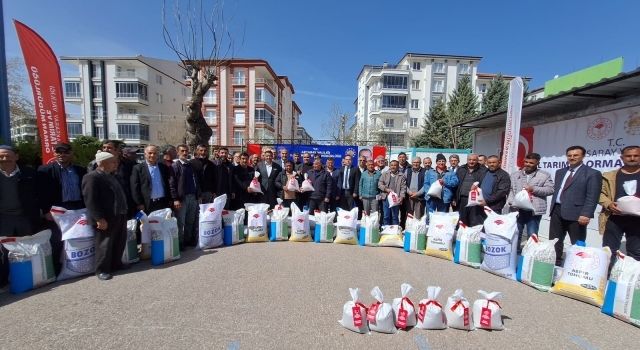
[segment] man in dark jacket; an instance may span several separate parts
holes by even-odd
[[[510,176],[507,172],[500,168],[500,159],[495,155],[490,155],[486,160],[486,166],[488,170],[485,174],[480,187],[481,188],[484,200],[484,205],[488,206],[496,213],[501,214],[506,202],[511,186]],[[478,164],[483,167],[479,162]]]
[[[195,246],[197,243],[198,234],[197,236],[198,224],[197,219],[199,210],[200,184],[199,178],[188,159],[189,147],[185,144],[177,146],[178,156],[178,161],[173,163],[170,175],[169,184],[171,196],[176,213],[179,235],[180,247],[182,251],[186,246]]]
[[[194,159],[190,160],[195,172],[197,172],[201,180],[201,193],[202,203],[212,203],[215,195],[216,173],[216,167],[214,163],[208,159],[209,155],[208,146],[203,144],[197,146],[194,155]],[[231,197],[227,198],[227,202],[231,201]]]
[[[133,168],[136,163],[125,158],[124,159],[121,147],[122,143],[118,141],[108,140],[103,140],[101,151],[113,154],[118,163],[117,169],[114,174],[114,175],[120,184],[125,194],[127,201],[127,207],[128,209],[127,216],[131,217],[136,213],[135,207],[130,190],[130,179]],[[88,171],[89,172],[93,171],[97,166],[97,162],[93,161],[89,164]]]
[[[416,157],[412,159],[412,167],[408,169],[405,174],[406,179],[407,193],[404,206],[406,206],[405,210],[407,214],[411,214],[416,218],[422,217],[425,213],[425,199],[423,185],[424,187],[425,171],[421,166],[421,157]],[[406,216],[404,224],[406,223]]]
[[[52,247],[52,255],[55,273],[59,273],[61,268],[60,255],[63,248],[62,235],[58,225],[56,225],[50,213],[51,206],[56,206],[71,210],[77,210],[85,207],[82,195],[81,183],[83,178],[86,173],[86,168],[73,164],[73,154],[72,147],[66,143],[59,143],[54,146],[54,153],[56,161],[49,164],[40,166],[37,173],[37,186],[39,206],[46,220],[46,227],[52,231],[50,242]]]
[[[235,197],[230,208],[233,210],[244,208],[244,203],[259,203],[260,198],[259,194],[253,193],[248,191],[248,188],[253,180],[255,171],[254,168],[248,165],[249,159],[249,155],[243,152],[240,156],[240,161],[238,165],[233,168],[232,179],[233,177],[233,192],[235,193]]]
[[[118,160],[112,153],[99,151],[96,155],[96,169],[85,176],[82,181],[82,191],[87,209],[87,219],[89,224],[95,226],[95,248],[96,276],[101,280],[107,280],[112,278],[112,272],[123,267],[121,259],[126,243],[126,218],[128,210],[124,191],[114,175],[118,167]]]
[[[468,195],[472,188],[475,181],[481,184],[488,168],[478,165],[478,154],[469,154],[467,158],[467,164],[459,167],[456,172],[457,177],[459,181],[456,193],[455,200],[458,209],[460,213],[460,219],[466,226],[473,226],[481,224],[484,222],[484,211],[482,206],[465,207],[468,203]]]
[[[170,170],[163,162],[160,162],[160,152],[158,147],[154,145],[150,145],[145,148],[144,153],[145,160],[142,164],[137,164],[133,169],[130,181],[131,185],[131,193],[137,210],[141,210],[148,214],[154,211],[171,207],[169,182]]]
[[[260,162],[257,170],[260,174],[259,179],[263,193],[263,203],[269,204],[270,207],[273,207],[277,204],[278,190],[275,184],[276,180],[283,169],[281,168],[279,164],[273,161],[273,152],[267,149],[264,153],[264,161]]]
[[[24,236],[36,233],[40,228],[40,213],[37,200],[36,181],[36,172],[31,168],[24,166],[19,167],[17,163],[19,156],[17,152],[12,146],[0,145],[0,219],[1,235],[6,236]],[[0,288],[8,282],[8,262],[6,250],[0,244]]]
[[[218,152],[219,157],[217,163],[215,161],[215,179],[214,192],[217,197],[225,193],[228,199],[225,205],[225,209],[229,209],[231,201],[235,197],[233,183],[233,164],[228,159],[228,149],[225,147],[221,147]]]
[[[344,164],[340,170],[337,185],[337,191],[340,198],[339,206],[343,209],[350,210],[354,207],[354,199],[359,197],[358,196],[359,178],[358,169],[352,167],[352,156],[348,154],[343,157]]]
[[[333,190],[332,187],[332,179],[330,174],[326,170],[322,169],[322,162],[318,159],[313,162],[313,170],[308,172],[308,176],[313,186],[314,190],[309,197],[309,213],[313,213],[317,210],[322,211],[326,211],[330,202],[330,196]]]

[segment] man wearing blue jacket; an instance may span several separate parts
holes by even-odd
[[[458,185],[459,181],[454,171],[447,170],[446,163],[446,159],[443,154],[438,154],[436,158],[436,167],[426,172],[424,182],[424,193],[427,198],[427,208],[428,212],[448,212],[454,195],[454,192]],[[441,198],[434,196],[428,196],[427,194],[432,184],[437,181],[440,181],[443,187]]]

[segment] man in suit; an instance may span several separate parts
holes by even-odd
[[[259,180],[260,181],[263,193],[263,203],[269,204],[270,208],[277,204],[277,198],[278,190],[276,187],[275,182],[282,170],[279,164],[273,162],[273,153],[270,149],[264,152],[264,161],[259,163],[257,171],[260,173]]]
[[[352,156],[348,154],[343,157],[344,164],[339,173],[337,184],[338,190],[338,195],[340,198],[339,204],[342,209],[349,210],[353,208],[355,199],[358,198],[358,187],[359,181],[357,169],[352,168]]]
[[[227,201],[225,205],[225,209],[229,209],[231,201],[235,196],[233,192],[234,189],[233,184],[233,164],[228,159],[228,149],[225,147],[221,147],[218,152],[218,157],[217,162],[214,160],[215,168],[215,183],[213,191],[218,197],[223,194],[227,194]]]
[[[201,191],[202,203],[212,203],[215,192],[215,177],[216,173],[215,164],[209,160],[209,152],[207,144],[201,144],[196,147],[193,159],[190,161],[195,172],[197,172],[201,180]],[[227,198],[227,201],[231,201],[231,198]]]
[[[572,146],[566,149],[566,155],[569,166],[559,170],[555,173],[554,192],[551,203],[552,208],[550,218],[549,239],[559,238],[556,244],[556,265],[561,266],[565,235],[568,233],[572,244],[586,239],[586,232],[590,219],[594,217],[594,212],[599,199],[602,183],[602,176],[600,172],[582,163],[587,151],[581,146]]]
[[[159,162],[160,152],[158,147],[154,145],[149,145],[144,150],[145,162],[138,164],[133,169],[130,182],[132,195],[137,210],[141,210],[148,214],[153,211],[171,207],[170,199],[169,178],[170,169],[164,163]]]
[[[126,215],[128,210],[126,196],[121,185],[114,175],[118,168],[118,160],[114,155],[108,152],[99,151],[95,156],[96,169],[85,176],[82,181],[82,191],[87,209],[87,219],[89,224],[95,227],[95,248],[96,276],[101,280],[108,280],[112,278],[111,273],[115,270],[124,268],[121,259],[126,243]]]
[[[189,149],[185,143],[177,147],[178,155],[178,161],[173,163],[169,181],[170,193],[176,213],[180,245],[181,250],[184,250],[185,246],[196,246],[198,237],[197,233],[198,227],[197,217],[199,211],[200,183],[198,175],[194,170],[188,159]]]
[[[277,163],[283,169],[285,169],[286,165],[286,163],[289,159],[288,158],[288,150],[284,147],[280,149],[280,158]]]
[[[73,152],[71,146],[66,143],[58,143],[54,147],[55,162],[45,165],[39,167],[37,173],[37,186],[39,206],[46,220],[46,227],[50,229],[52,233],[50,241],[52,248],[52,255],[55,273],[59,273],[61,268],[60,255],[63,248],[62,239],[62,234],[58,226],[54,221],[50,213],[51,207],[56,206],[71,210],[77,210],[85,207],[82,195],[81,183],[83,177],[87,171],[85,167],[78,166],[73,164]]]

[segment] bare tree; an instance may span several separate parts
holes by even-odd
[[[185,71],[191,82],[191,98],[187,103],[186,133],[185,137],[187,145],[194,147],[199,144],[208,144],[212,131],[205,121],[202,112],[203,97],[218,78],[219,68],[227,63],[234,52],[234,41],[231,34],[230,26],[231,20],[225,16],[224,1],[212,0],[210,6],[205,6],[202,0],[191,0],[185,1],[173,0],[171,8],[167,7],[166,0],[163,0],[162,12],[163,38],[166,45],[178,56],[179,64]]]
[[[350,132],[350,129],[354,122],[353,116],[343,112],[341,108],[338,104],[334,104],[331,109],[328,120],[324,122],[322,126],[324,135],[330,140],[336,143],[344,144],[352,142],[353,138]]]

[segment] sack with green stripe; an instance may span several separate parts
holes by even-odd
[[[350,211],[339,208],[337,212],[337,221],[335,225],[338,231],[334,243],[345,244],[350,244],[354,245],[358,243],[357,240],[357,221],[359,209],[356,207],[350,210]]]
[[[424,215],[421,219],[414,218],[412,214],[408,214],[406,222],[406,228],[404,232],[404,248],[405,252],[409,252],[413,253],[424,254],[426,246],[426,235],[428,228],[427,222],[426,220],[428,215]]]
[[[277,204],[272,211],[270,220],[269,231],[269,241],[287,241],[289,238],[289,228],[288,217],[290,209],[285,207],[280,204]]]
[[[634,325],[640,327],[640,262],[618,251],[617,259],[612,269],[611,274],[606,289],[604,303],[602,307],[602,312],[609,315]]]
[[[456,240],[454,250],[454,262],[460,264],[476,268],[480,268],[482,261],[481,255],[482,257],[481,233],[484,225],[478,225],[470,227],[459,221],[459,227],[456,236]]]
[[[540,241],[536,235],[532,234],[525,245],[520,256],[516,274],[516,279],[524,284],[531,286],[542,291],[549,291],[552,285],[556,258],[556,254],[554,246],[558,239]]]
[[[379,221],[379,216],[378,212],[375,212],[370,215],[364,213],[360,222],[360,226],[358,238],[358,244],[362,246],[378,246],[380,238]]]
[[[4,239],[2,244],[8,251],[10,291],[15,294],[25,292],[29,290],[43,286],[56,280],[56,278],[53,266],[52,249],[49,241],[51,234],[51,230],[45,230],[31,236],[20,237]]]
[[[224,224],[223,229],[223,240],[225,246],[229,246],[240,243],[245,241],[245,230],[244,223],[245,213],[246,213],[245,209],[239,209],[235,211],[227,210],[223,210],[222,214],[223,224]]]
[[[137,263],[140,259],[138,249],[136,233],[137,225],[137,219],[132,219],[127,221],[127,239],[125,248],[123,254],[122,259],[122,263],[125,264]]]
[[[152,265],[156,266],[176,260],[180,259],[179,238],[178,231],[177,218],[171,217],[171,213],[170,209],[166,209],[164,217],[149,215],[148,222],[151,232],[151,257]]]
[[[310,222],[316,222],[313,230],[314,234],[314,242],[319,243],[332,243],[334,239],[335,233],[335,226],[332,224],[336,216],[336,212],[332,212],[328,213],[324,212],[317,212],[312,216],[310,218]]]

